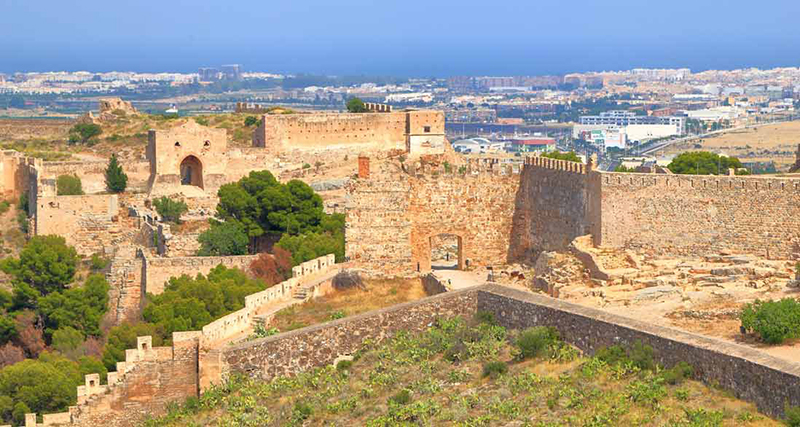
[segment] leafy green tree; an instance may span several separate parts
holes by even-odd
[[[346,107],[349,113],[362,113],[367,112],[367,108],[362,100],[356,97],[355,97],[348,100],[346,104]]]
[[[344,240],[342,235],[338,233],[333,234],[325,233],[308,233],[294,236],[285,233],[276,245],[277,246],[288,251],[292,254],[293,265],[297,265],[303,262],[308,261],[327,254],[334,253],[337,262],[341,262],[344,257]]]
[[[784,298],[778,301],[765,301],[757,300],[744,306],[740,314],[741,327],[743,331],[755,333],[763,341],[769,344],[780,344],[787,340],[800,338],[800,302],[792,298]]]
[[[84,335],[101,336],[100,323],[107,309],[109,285],[104,276],[100,274],[92,274],[87,279],[83,287],[73,288],[59,292],[53,292],[39,299],[38,303],[41,314],[45,321],[45,332],[49,336],[58,330],[68,327],[76,329]]]
[[[127,186],[127,182],[128,178],[119,164],[116,154],[112,154],[107,168],[105,172],[105,181],[108,191],[112,193],[120,193],[124,192]]]
[[[176,223],[180,223],[180,217],[188,211],[188,206],[182,201],[178,200],[174,200],[166,196],[163,196],[152,201],[154,206],[155,206],[156,210],[161,217],[165,221]]]
[[[158,295],[148,295],[149,302],[144,308],[142,316],[146,322],[160,325],[168,336],[177,331],[197,330],[216,319],[244,307],[245,296],[266,289],[265,284],[261,281],[248,278],[243,271],[219,265],[210,271],[208,276],[198,275],[193,279],[188,276],[172,277],[162,293]]]
[[[553,151],[542,154],[542,157],[550,158],[560,160],[564,160],[573,162],[582,163],[582,161],[574,151],[572,151],[565,153],[560,152],[556,151]]]
[[[198,256],[219,256],[246,255],[248,252],[249,239],[244,227],[241,223],[233,219],[220,223],[215,223],[212,227],[201,234],[198,238],[201,246],[198,252]]]
[[[0,262],[0,269],[13,277],[15,288],[15,300],[17,297],[17,288],[24,285],[43,295],[62,289],[73,280],[77,265],[78,258],[76,250],[72,247],[67,245],[63,237],[52,235],[34,236],[25,246],[20,253],[19,258],[6,258]]]
[[[259,120],[257,117],[253,116],[250,116],[246,117],[244,122],[244,126],[249,127],[253,126],[258,124]]]
[[[77,124],[71,128],[69,138],[69,143],[72,144],[80,143],[84,144],[93,142],[95,138],[103,132],[99,125],[88,123],[80,123],[82,124]]]
[[[324,216],[322,199],[304,181],[292,180],[285,184],[280,184],[269,171],[251,172],[251,173],[236,183],[223,185],[218,192],[220,201],[217,207],[217,216],[225,221],[232,220],[238,221],[244,228],[251,239],[270,233],[283,234],[281,233],[297,234],[317,230]]]
[[[741,163],[737,158],[731,157],[721,156],[715,153],[704,151],[698,151],[694,152],[684,152],[674,158],[671,163],[667,166],[669,170],[676,174],[715,175],[726,175],[729,168],[737,169],[742,167]]]
[[[52,335],[52,339],[51,344],[52,348],[65,355],[73,354],[80,346],[83,342],[85,337],[83,333],[74,328],[69,326],[65,326],[55,331]]]
[[[16,321],[12,317],[8,315],[2,315],[0,318],[0,345],[4,344],[12,340],[18,336],[18,333]]]
[[[623,165],[618,165],[614,170],[614,172],[625,173],[631,173],[636,172],[636,168],[629,168]]]
[[[57,195],[61,196],[64,195],[83,195],[82,184],[81,180],[78,176],[74,175],[61,175],[57,177]]]

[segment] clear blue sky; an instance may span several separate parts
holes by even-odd
[[[417,76],[538,74],[640,67],[689,67],[693,69],[789,66],[800,66],[800,33],[797,22],[800,11],[799,0],[681,0],[663,1],[641,0],[486,0],[482,1],[404,0],[215,0],[0,0],[0,71],[73,70],[194,71],[198,67],[240,62],[246,70],[319,73]]]

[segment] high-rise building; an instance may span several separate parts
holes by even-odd
[[[221,70],[222,78],[226,80],[233,80],[237,81],[242,79],[240,65],[238,64],[231,64],[229,65],[225,65],[221,66]]]
[[[209,82],[219,80],[219,71],[215,68],[199,68],[198,73],[200,82]]]

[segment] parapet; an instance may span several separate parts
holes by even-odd
[[[538,168],[582,174],[588,174],[592,166],[581,163],[539,156],[534,156],[532,157],[526,157],[524,163],[526,168]]]
[[[738,190],[760,191],[771,190],[800,192],[800,179],[788,177],[786,178],[759,176],[699,175],[673,175],[630,173],[601,172],[601,182],[604,186],[625,187],[640,187],[661,186],[671,188],[685,188],[727,191]]]
[[[412,165],[406,169],[408,174],[414,176],[430,175],[440,177],[445,177],[449,176],[466,178],[493,175],[519,175],[522,169],[520,163],[514,162],[508,162],[503,159],[497,158],[478,158],[474,159],[466,159],[466,164],[461,165],[439,164],[436,165],[423,163]]]

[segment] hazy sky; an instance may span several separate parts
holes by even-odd
[[[799,0],[635,0],[488,0],[480,1],[406,0],[402,1],[318,0],[0,0],[0,72],[62,70],[196,71],[197,67],[239,62],[247,70],[291,72],[417,76],[539,74],[640,67],[689,67],[693,69],[790,66],[800,66]]]

